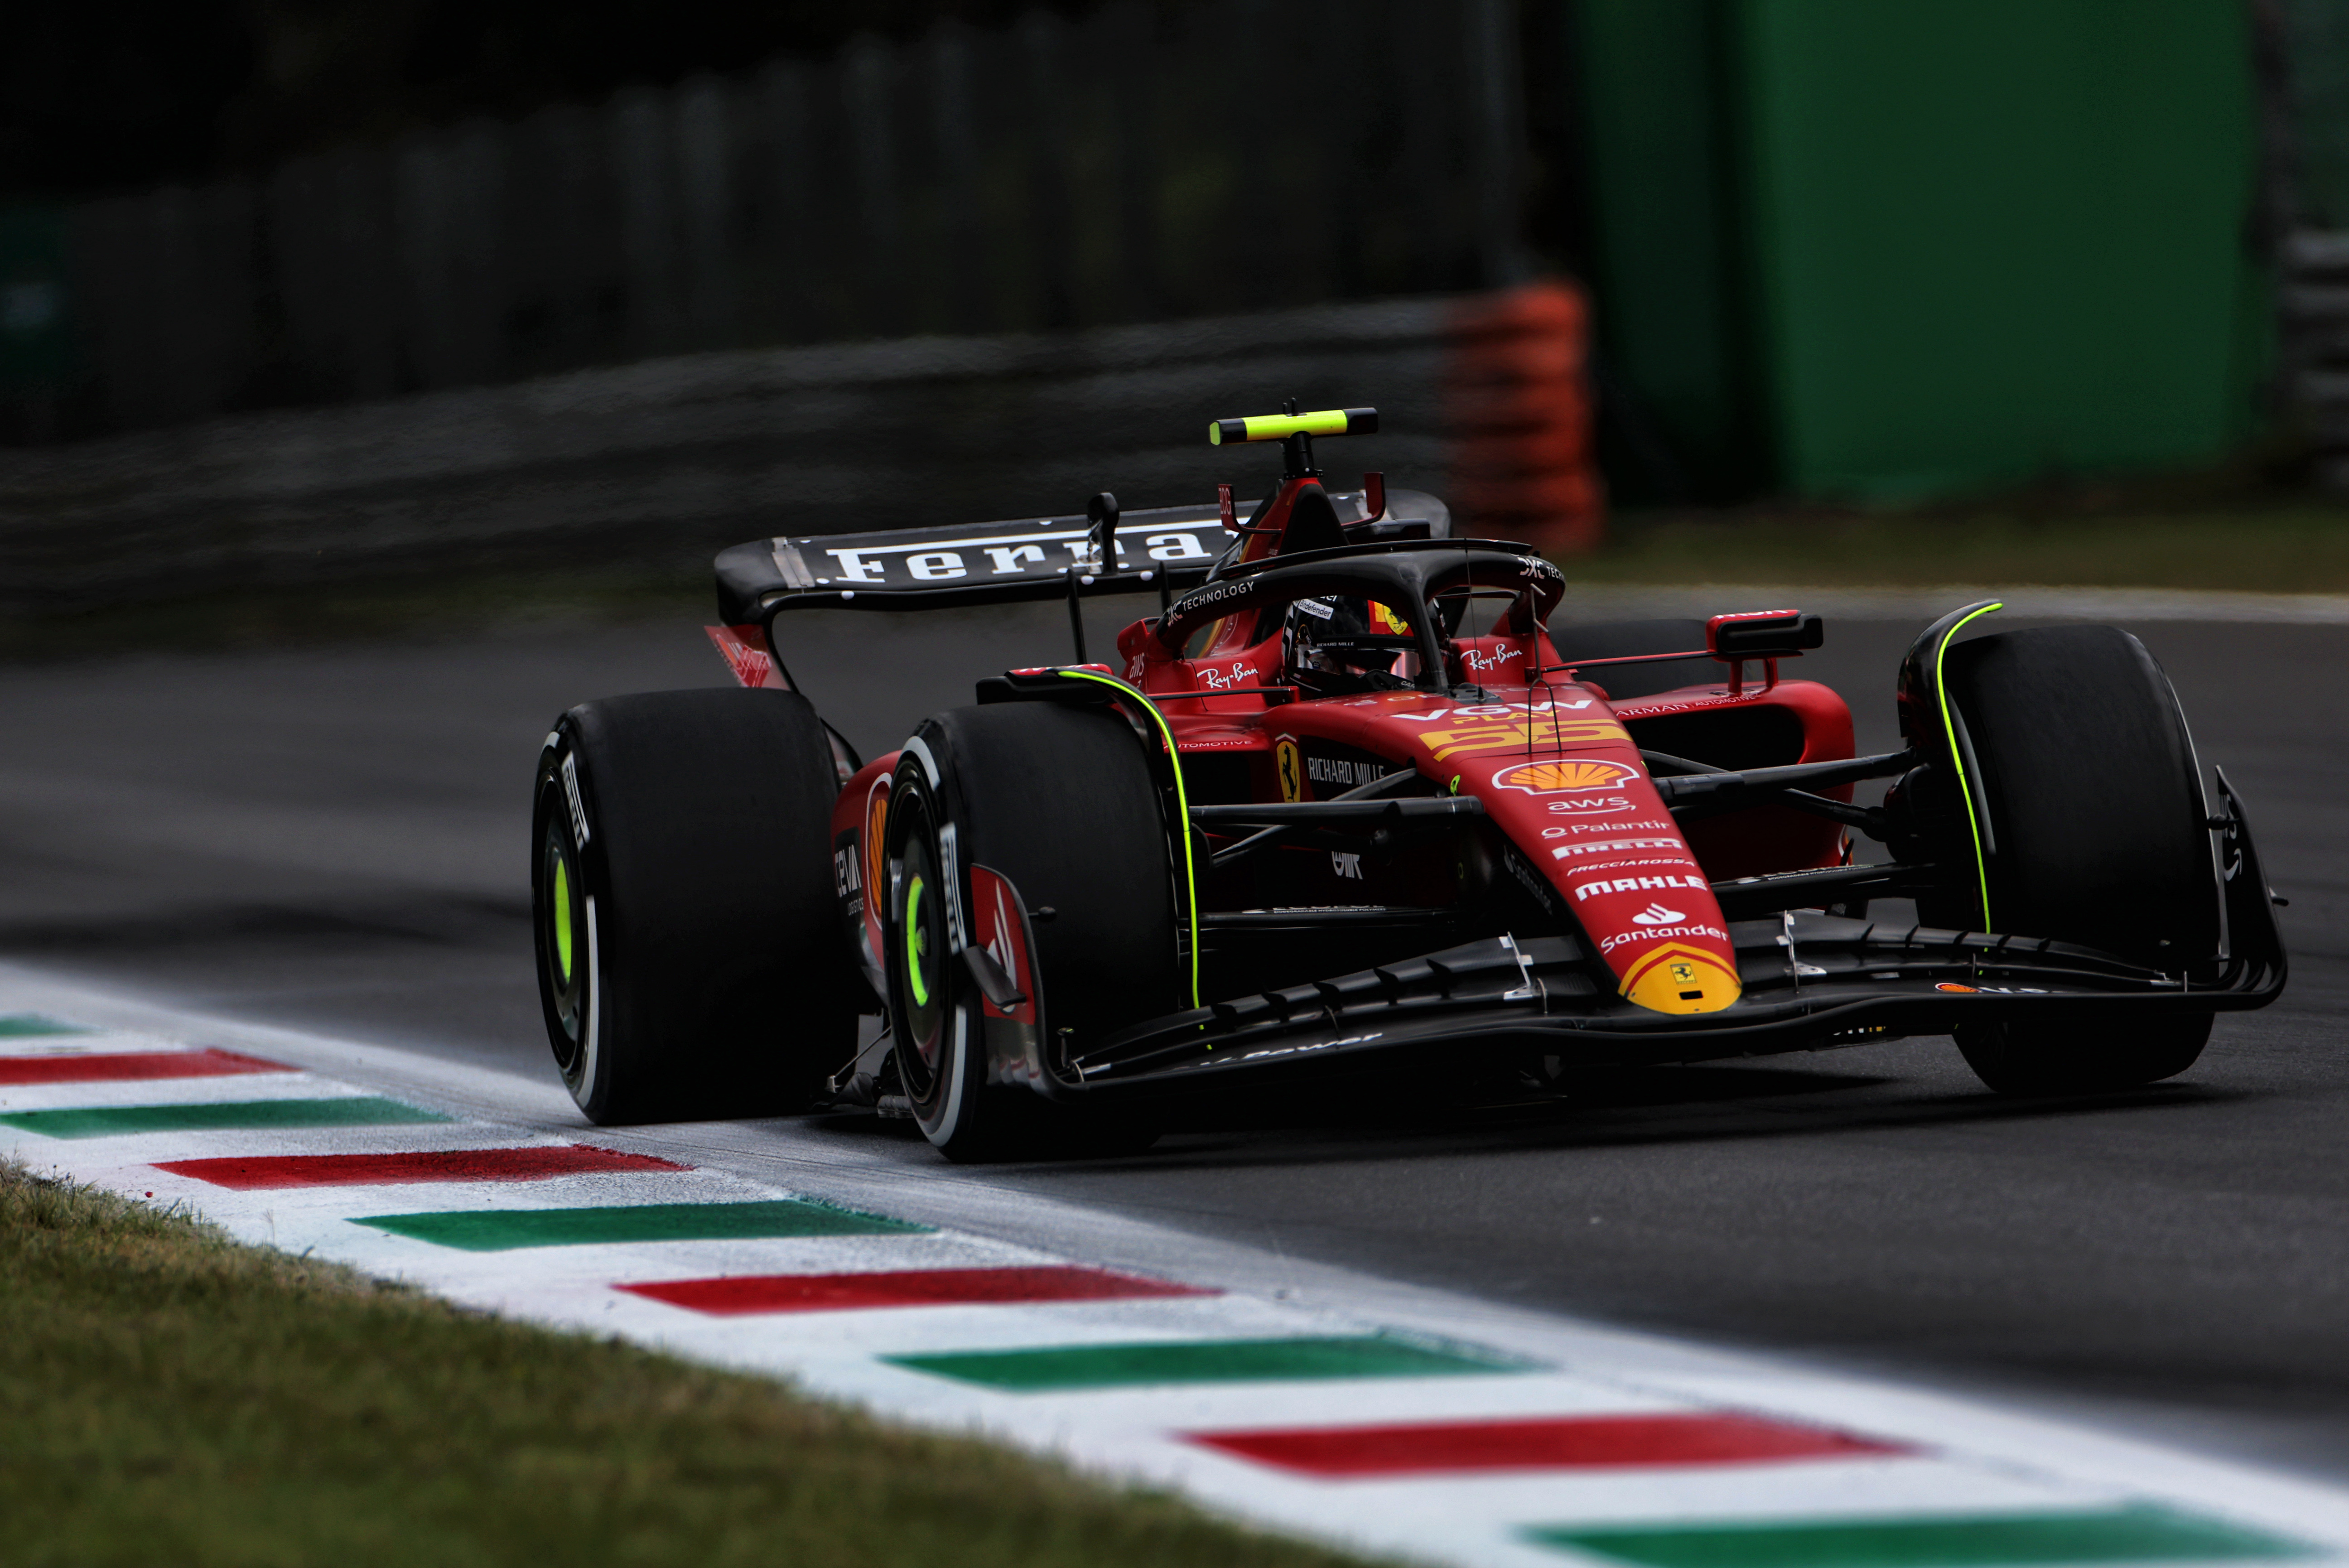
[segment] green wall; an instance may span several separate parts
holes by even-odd
[[[1611,357],[1692,464],[1722,465],[1733,483],[1812,496],[1899,501],[2046,476],[2189,464],[2217,457],[2246,434],[2261,320],[2242,242],[2254,171],[2249,45],[2240,0],[1582,0],[1579,19],[1602,320]],[[1675,166],[1657,120],[1694,97],[1704,100],[1680,132],[1711,151],[1702,176]],[[1746,427],[1763,456],[1744,464],[1718,431],[1722,408]],[[1726,281],[1693,285],[1690,252],[1709,246]]]
[[[1649,463],[1666,472],[1617,475],[1617,488],[1658,490],[1671,499],[1729,500],[1755,483],[1766,455],[1752,407],[1750,349],[1739,271],[1743,260],[1731,147],[1731,70],[1714,6],[1706,0],[1596,0],[1580,7],[1581,90],[1588,117],[1586,184],[1594,211],[1592,267],[1609,371],[1641,404],[1636,414],[1652,426]]]

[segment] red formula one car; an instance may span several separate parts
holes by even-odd
[[[1990,1086],[2016,1093],[2112,1088],[2173,1075],[2197,1059],[2217,1012],[2263,1006],[2282,989],[2286,960],[2246,823],[2222,773],[2210,794],[2168,679],[2137,639],[2111,627],[2042,628],[1956,639],[1998,606],[1958,608],[1920,636],[1896,676],[1904,750],[1857,757],[1846,701],[1780,667],[1822,641],[1818,618],[1773,609],[1682,621],[1552,626],[1562,575],[1518,545],[1454,537],[1442,504],[1414,493],[1330,489],[1312,441],[1376,428],[1371,410],[1216,422],[1216,441],[1278,441],[1286,461],[1278,488],[1241,518],[1232,503],[1123,514],[1105,493],[1088,515],[874,535],[757,540],[719,556],[719,640],[746,688],[627,696],[571,709],[547,739],[537,778],[533,881],[541,988],[553,1051],[582,1109],[595,1121],[763,1114],[832,1099],[904,1111],[956,1158],[1136,1139],[1174,1106],[1350,1078],[1546,1086],[1588,1065],[1693,1061],[1948,1032]],[[797,692],[772,649],[776,618],[807,607],[901,610],[1066,596],[1076,655],[979,681],[974,704],[933,715],[894,753],[864,763]],[[1154,593],[1159,609],[1119,634],[1114,665],[1087,659],[1081,597]],[[1913,900],[1918,919],[1870,919],[1872,900]],[[1892,780],[1880,805],[1853,805],[1855,783]],[[1857,861],[1855,833],[1888,846],[1889,860]]]

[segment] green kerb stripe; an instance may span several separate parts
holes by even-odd
[[[366,1096],[124,1106],[95,1106],[0,1114],[0,1123],[51,1137],[78,1138],[160,1132],[228,1129],[264,1129],[448,1122],[450,1117],[386,1098]]]
[[[1168,1384],[1503,1374],[1530,1370],[1529,1365],[1462,1348],[1436,1347],[1377,1335],[1101,1345],[885,1357],[892,1365],[1016,1393]]]
[[[1523,1533],[1537,1543],[1588,1552],[1649,1568],[1981,1568],[2013,1564],[2060,1565],[2128,1562],[2275,1560],[2319,1555],[2317,1547],[2223,1521],[2142,1506],[2107,1511],[1686,1526],[1536,1528]]]
[[[721,1203],[588,1207],[546,1210],[439,1211],[366,1217],[350,1221],[441,1246],[480,1251],[555,1246],[677,1241],[928,1233],[932,1228],[804,1200],[785,1200]]]
[[[59,1035],[73,1035],[95,1033],[90,1029],[58,1021],[36,1012],[0,1016],[0,1038],[22,1038]]]

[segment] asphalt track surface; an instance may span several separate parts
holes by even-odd
[[[2349,983],[2349,829],[2338,806],[2349,780],[2342,682],[2349,628],[2156,621],[2136,628],[2170,670],[2208,762],[2224,766],[2246,799],[2284,910],[2296,972],[2284,1002],[2262,1013],[2223,1020],[2203,1064],[2179,1082],[2092,1103],[2010,1103],[1980,1091],[1946,1039],[1640,1075],[1554,1104],[1418,1116],[1353,1112],[1173,1134],[1149,1155],[1112,1163],[1006,1168],[988,1180],[1248,1247],[1493,1298],[1989,1395],[2298,1471],[2349,1479],[2349,1074],[2339,1006]],[[140,656],[0,670],[0,955],[179,1006],[341,1034],[540,1078],[551,1076],[533,988],[525,899],[528,780],[548,720],[573,701],[726,680],[699,629],[687,618],[625,628],[545,627],[467,639],[228,655]],[[1065,656],[1065,622],[1045,611],[859,621],[855,657],[795,657],[801,680],[868,755],[1005,665]],[[1841,620],[1803,670],[1853,699],[1863,748],[1892,745],[1891,670],[1916,623]],[[800,1131],[922,1169],[936,1158],[906,1124],[842,1116]]]

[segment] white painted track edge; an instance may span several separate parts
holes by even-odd
[[[2051,1473],[2130,1494],[2151,1492],[2227,1517],[2256,1520],[2349,1551],[2349,1496],[2327,1485],[1946,1390],[1543,1314],[1256,1250],[999,1186],[983,1172],[945,1166],[889,1164],[822,1135],[788,1137],[792,1123],[700,1124],[647,1128],[596,1128],[582,1121],[551,1070],[536,1078],[315,1033],[176,1011],[11,964],[0,964],[1,1012],[35,1011],[83,1023],[273,1057],[447,1111],[483,1117],[536,1139],[559,1137],[674,1158],[702,1168],[771,1182],[852,1208],[895,1215],[1104,1267],[1163,1277],[1525,1355],[1621,1388],[1628,1397],[1667,1396],[1905,1438],[1931,1450]],[[1281,1520],[1220,1495],[1206,1500],[1278,1525]]]

